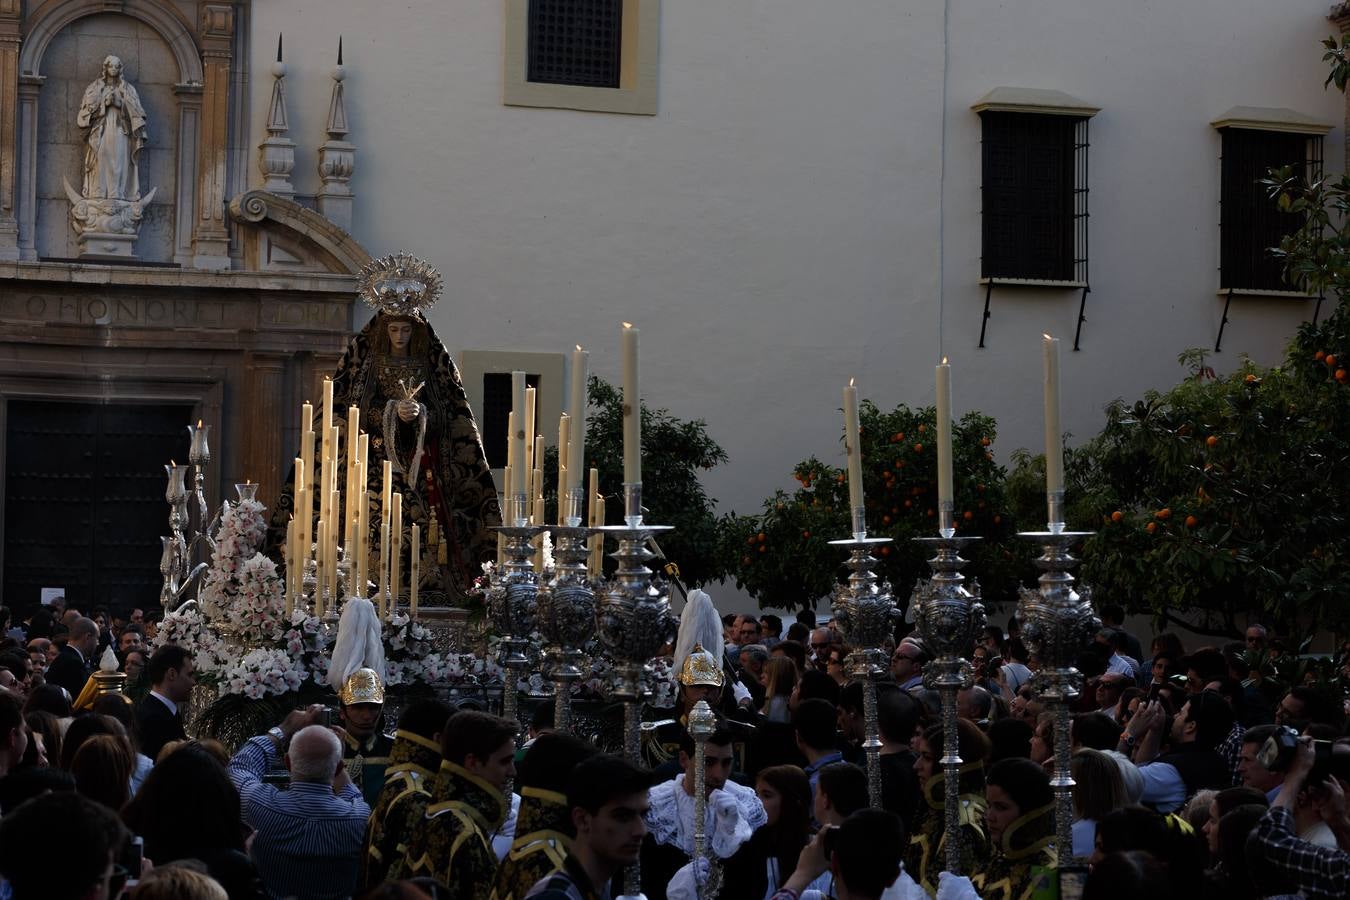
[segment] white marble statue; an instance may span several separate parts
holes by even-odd
[[[123,65],[119,57],[111,54],[104,59],[101,75],[85,89],[77,116],[77,124],[86,133],[82,188],[78,194],[66,180],[65,187],[71,206],[71,223],[78,235],[82,255],[133,256],[132,249],[144,210],[155,194],[155,188],[142,197],[139,184],[138,155],[148,140],[147,117],[135,87],[123,77]]]
[[[140,199],[137,158],[148,137],[145,112],[136,89],[122,75],[123,65],[118,56],[105,57],[101,76],[85,89],[76,122],[87,133],[82,196],[86,199],[112,199],[135,201]]]

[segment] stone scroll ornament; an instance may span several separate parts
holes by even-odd
[[[130,256],[144,211],[155,195],[156,188],[141,196],[137,157],[148,141],[147,117],[135,87],[123,77],[123,65],[119,57],[111,55],[104,59],[100,76],[85,89],[77,116],[77,125],[83,130],[85,146],[81,191],[76,192],[67,179],[62,178],[70,204],[71,223],[79,238],[81,254]]]
[[[490,529],[502,523],[495,483],[485,458],[480,434],[456,366],[424,314],[440,295],[442,276],[430,265],[403,252],[372,261],[358,276],[358,292],[378,313],[350,342],[333,378],[336,407],[358,406],[362,430],[370,434],[369,482],[366,486],[372,526],[378,529],[384,461],[391,461],[392,489],[402,494],[404,547],[411,545],[410,527],[416,523],[425,537],[433,520],[444,543],[444,562],[439,562],[437,548],[426,542],[421,548],[421,606],[466,605],[475,597],[473,581],[481,572],[482,563],[496,558],[496,533]],[[293,472],[280,495],[269,532],[269,555],[279,555],[287,522],[294,511]],[[412,335],[405,348],[394,346],[389,326],[410,322]],[[393,412],[400,400],[415,402],[419,411],[409,422]],[[339,442],[338,471],[345,471],[346,435]],[[378,554],[379,536],[373,533],[368,545]],[[345,428],[345,417],[336,416],[335,425]],[[397,592],[406,597],[409,586],[404,583]]]

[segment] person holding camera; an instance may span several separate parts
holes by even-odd
[[[1171,722],[1169,750],[1160,755],[1160,747],[1168,722],[1163,705],[1156,699],[1141,707],[1127,725],[1116,749],[1132,758],[1144,779],[1144,792],[1140,801],[1164,814],[1178,811],[1190,796],[1202,789],[1222,789],[1232,785],[1232,777],[1227,763],[1216,749],[1232,728],[1233,710],[1223,697],[1209,690],[1191,695]]]
[[[1301,737],[1296,740],[1283,784],[1269,812],[1260,820],[1248,846],[1248,851],[1259,853],[1264,862],[1294,883],[1298,890],[1310,898],[1339,898],[1350,896],[1350,855],[1345,848],[1350,847],[1350,820],[1347,816],[1345,794],[1350,782],[1350,767],[1344,764],[1350,749],[1341,745],[1325,745],[1321,766],[1312,738]],[[1295,813],[1300,793],[1308,783],[1325,791],[1327,799],[1323,807],[1323,814],[1339,845],[1338,849],[1321,847],[1298,837],[1295,831]],[[1319,785],[1312,779],[1315,766],[1326,779]]]
[[[319,724],[325,708],[318,705],[290,712],[280,725],[246,741],[230,762],[229,773],[240,795],[243,821],[254,830],[251,853],[268,894],[275,897],[346,898],[356,890],[369,807],[351,780],[343,763],[342,743],[336,730]],[[291,773],[287,790],[269,782],[266,777],[283,761]]]
[[[825,894],[809,887],[828,871],[832,876],[832,889],[828,895],[843,900],[926,900],[928,895],[903,869],[900,848],[907,842],[904,824],[896,814],[888,811],[865,808],[852,813],[840,825],[825,827],[800,854],[797,869],[782,887],[769,900],[820,900]]]

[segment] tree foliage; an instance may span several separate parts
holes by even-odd
[[[727,454],[708,433],[704,420],[680,420],[665,409],[652,409],[644,403],[641,407],[642,425],[643,503],[649,523],[675,526],[673,531],[659,537],[659,544],[667,559],[677,564],[683,581],[692,586],[723,578],[717,551],[718,522],[713,510],[714,500],[707,496],[698,474],[728,460]],[[598,468],[599,482],[605,498],[607,524],[621,524],[623,511],[623,402],[620,390],[594,375],[588,385],[589,412],[586,435],[586,468]],[[549,522],[557,519],[557,447],[548,447],[545,454],[544,488]],[[612,572],[615,563],[606,557],[606,572]]]
[[[722,520],[721,565],[765,608],[810,608],[846,576],[847,550],[829,543],[850,536],[848,488],[844,471],[813,456],[794,467],[798,489],[776,492],[756,515],[729,515]],[[884,413],[868,400],[860,405],[861,446],[864,463],[864,485],[869,535],[894,539],[876,550],[879,576],[890,580],[902,604],[914,579],[928,576],[928,551],[911,538],[935,535],[937,526],[935,409],[913,410],[903,405]],[[959,534],[985,537],[967,554],[990,602],[1013,598],[1024,551],[1007,539],[1013,531],[1004,496],[1005,471],[995,463],[991,448],[996,432],[994,419],[971,412],[953,427],[955,509]]]

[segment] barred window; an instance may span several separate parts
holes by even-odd
[[[620,87],[623,0],[530,0],[528,20],[528,82],[615,88]]]
[[[1087,178],[1088,116],[984,109],[980,111],[982,122],[982,241],[981,274],[984,279],[1087,283]]]
[[[1283,279],[1283,263],[1272,252],[1285,236],[1302,226],[1303,214],[1282,212],[1260,183],[1272,168],[1292,167],[1296,174],[1311,178],[1320,177],[1322,162],[1322,136],[1251,128],[1221,127],[1220,285],[1222,290],[1287,292],[1298,290]]]

